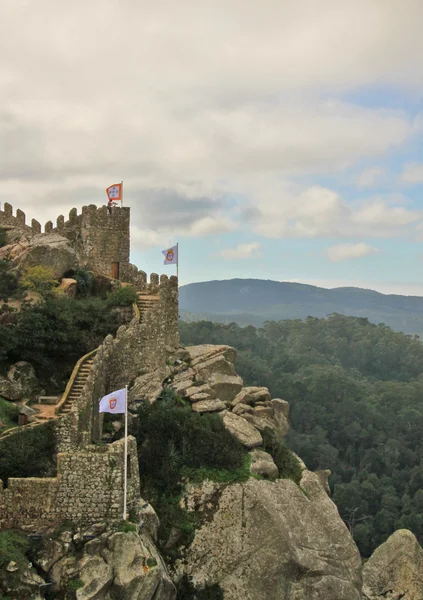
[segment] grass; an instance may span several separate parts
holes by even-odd
[[[238,483],[247,481],[251,477],[250,468],[251,458],[249,454],[245,454],[242,466],[237,469],[230,470],[204,467],[196,468],[182,467],[180,471],[182,477],[187,478],[193,483],[198,484],[206,480],[210,480],[219,483],[229,484],[232,483]]]
[[[2,397],[0,397],[0,420],[5,426],[5,428],[9,428],[17,426],[18,424],[19,408],[14,404],[6,400]]]

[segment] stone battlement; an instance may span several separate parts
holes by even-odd
[[[120,440],[107,447],[89,446],[77,452],[59,453],[57,457],[57,477],[47,478],[10,478],[7,488],[3,489],[3,484],[0,479],[0,528],[15,528],[35,529],[46,526],[55,526],[66,520],[82,526],[106,519],[110,522],[122,520],[123,511],[123,482],[124,440]],[[128,508],[139,499],[139,475],[136,443],[135,438],[128,436]]]

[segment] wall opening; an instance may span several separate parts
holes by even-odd
[[[119,262],[113,262],[112,265],[112,278],[118,280],[119,278]]]
[[[128,480],[131,479],[131,457],[128,453],[127,458],[127,478]]]

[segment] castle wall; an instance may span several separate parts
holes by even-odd
[[[69,213],[69,218],[65,221],[63,214],[57,218],[55,228],[51,220],[44,224],[44,233],[56,232],[69,240],[77,253],[80,266],[86,269],[111,278],[113,274],[112,264],[116,262],[119,266],[119,273],[118,278],[122,281],[131,282],[134,271],[129,261],[130,255],[130,207],[113,207],[110,215],[106,206],[98,207],[94,205],[82,206],[82,211],[79,215],[75,207]],[[33,218],[30,225],[26,223],[26,214],[18,208],[14,216],[13,207],[8,203],[4,203],[4,211],[0,211],[0,227],[10,230],[15,230],[32,236],[42,232],[41,224]],[[135,267],[135,272],[139,271]]]
[[[82,207],[82,212],[79,216],[76,209],[72,209],[69,214],[69,219],[65,222],[63,216],[58,217],[56,226],[53,230],[69,239],[80,257],[82,267],[112,278],[112,263],[119,263],[119,279],[128,282],[130,249],[130,207],[113,207],[110,215],[106,206],[97,207],[92,205]]]
[[[65,520],[82,525],[105,520],[109,522],[121,521],[123,513],[124,439],[107,446],[87,446],[84,451],[59,453],[57,458],[58,464],[57,478],[11,478],[5,490],[0,480],[0,528],[15,528],[32,529],[47,526],[53,526]],[[140,484],[136,443],[134,437],[128,436],[128,470],[127,503],[128,510],[138,500]]]
[[[136,377],[165,366],[167,353],[179,346],[178,323],[178,283],[176,277],[169,278],[165,275],[160,278],[155,274],[151,274],[149,283],[145,282],[143,292],[158,294],[159,298],[155,307],[146,312],[141,323],[135,317],[129,325],[120,327],[114,339],[111,335],[107,336],[99,348],[93,362],[90,373],[80,396],[73,406],[71,412],[61,417],[58,422],[56,438],[60,452],[68,451],[100,439],[102,427],[102,418],[98,411],[99,400],[106,394],[130,384]]]

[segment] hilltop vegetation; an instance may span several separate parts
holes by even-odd
[[[335,313],[364,317],[377,324],[382,322],[399,331],[423,336],[423,298],[408,296],[382,294],[372,290],[356,288],[346,288],[326,289],[306,284],[253,279],[233,279],[189,284],[180,288],[180,299],[181,317],[186,321],[210,320],[216,322],[230,323],[235,322],[244,326],[249,324],[260,327],[268,320],[295,319],[303,319],[310,315],[316,317],[323,317]]]
[[[247,385],[268,386],[273,397],[280,397],[290,402],[291,430],[288,439],[289,446],[300,455],[310,470],[332,469],[330,481],[334,499],[343,518],[350,528],[363,556],[367,556],[397,528],[409,528],[423,543],[423,406],[421,400],[423,393],[423,347],[418,338],[394,332],[387,326],[371,324],[367,319],[350,317],[335,314],[326,319],[309,318],[305,320],[268,322],[261,329],[250,326],[242,328],[235,324],[222,325],[206,321],[180,324],[182,344],[212,343],[233,345],[238,350],[237,369]]]
[[[108,333],[114,334],[121,323],[116,307],[130,306],[136,300],[136,292],[131,286],[112,289],[110,281],[95,277],[89,272],[79,269],[66,274],[77,281],[75,297],[69,297],[61,291],[51,269],[40,265],[29,268],[22,273],[16,272],[7,260],[0,260],[0,374],[6,373],[9,366],[18,361],[27,361],[32,364],[42,385],[47,391],[56,392],[63,389],[75,363],[81,356],[96,348]],[[28,296],[28,291],[33,294],[32,298]]]

